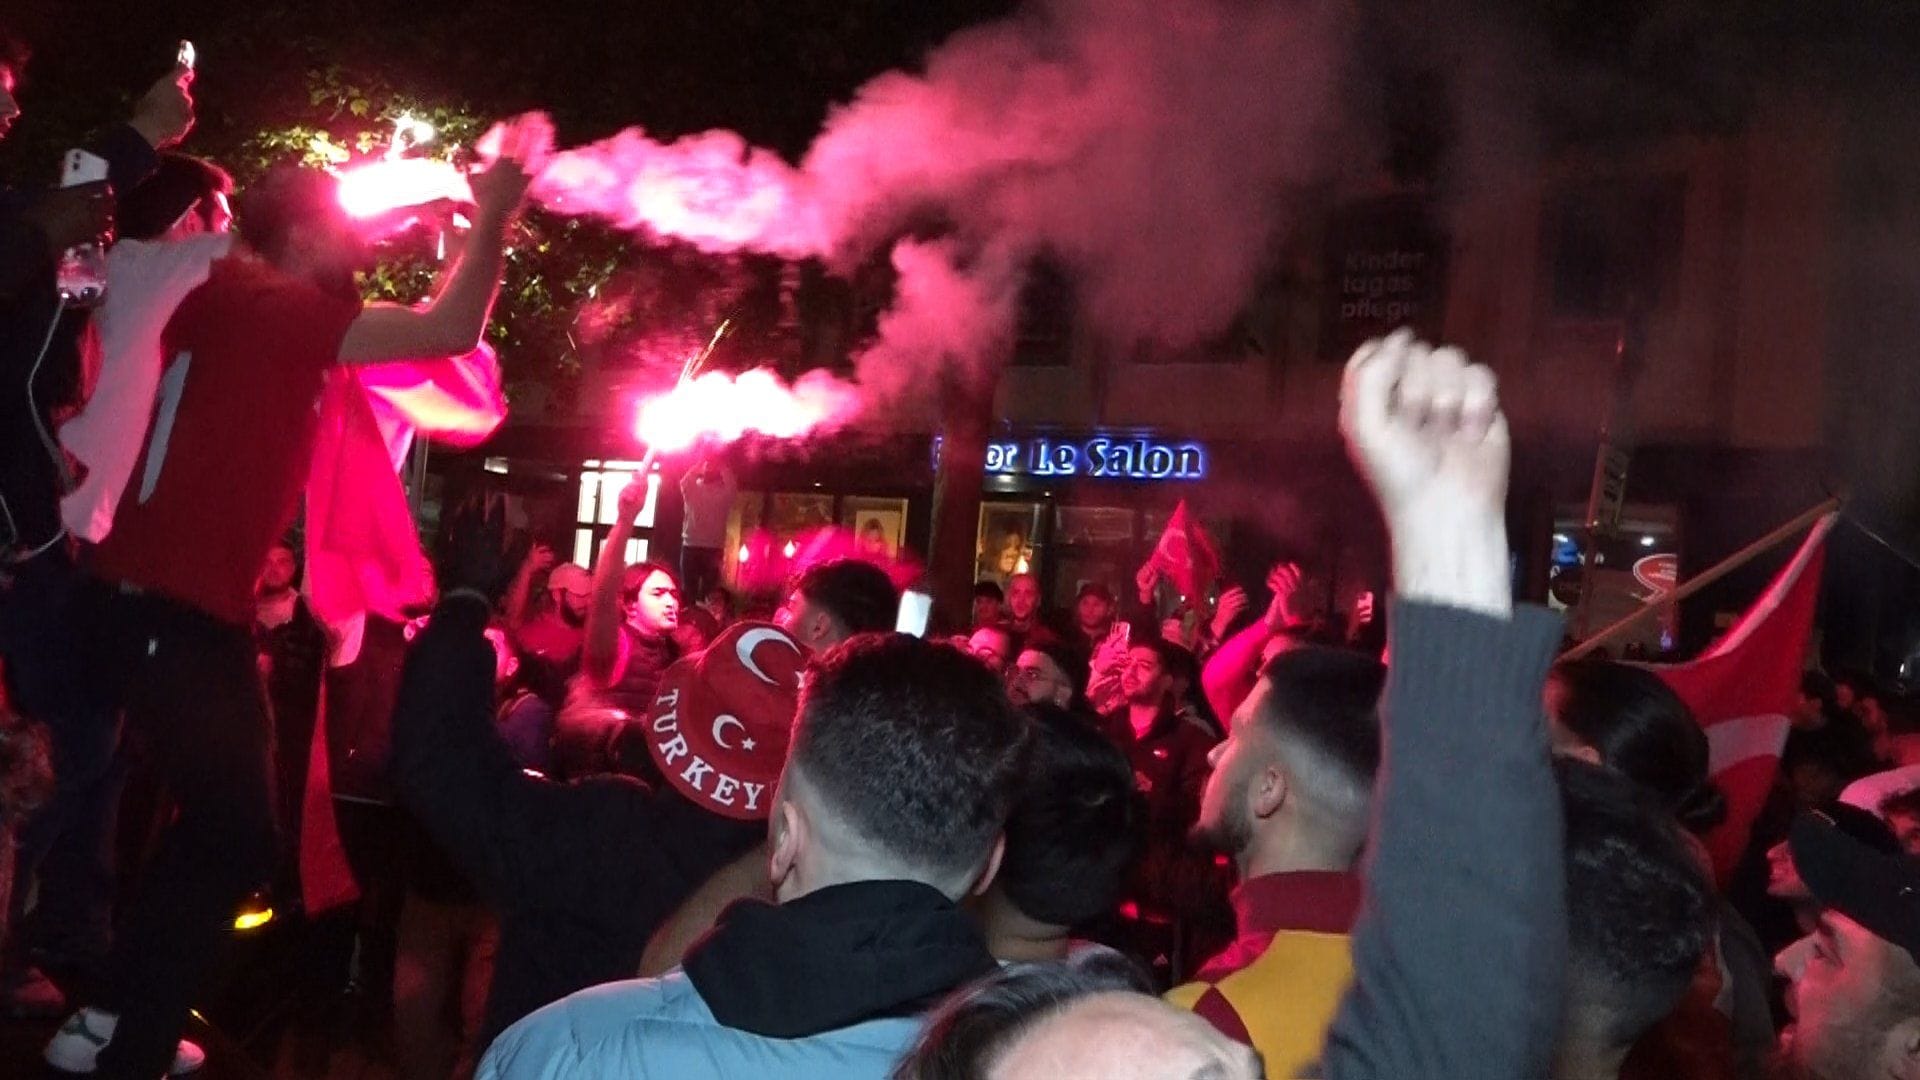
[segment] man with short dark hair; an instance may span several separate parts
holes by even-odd
[[[158,167],[143,183],[117,199],[116,217],[121,237],[134,239],[181,238],[191,235],[226,232],[232,223],[230,197],[234,190],[234,180],[223,168],[206,159],[166,150],[160,154]]]
[[[1781,774],[1785,778],[1798,809],[1808,809],[1836,799],[1849,783],[1876,770],[1871,737],[1854,714],[1838,707],[1834,682],[1819,672],[1808,672],[1803,679],[1800,705],[1791,718],[1791,726],[1781,757]]]
[[[1193,983],[1174,989],[1168,1000],[1195,1011],[1225,1033],[1255,1046],[1275,1076],[1288,1076],[1315,1059],[1352,972],[1348,938],[1358,912],[1362,888],[1357,867],[1372,817],[1374,779],[1381,753],[1377,704],[1386,673],[1378,662],[1359,653],[1305,645],[1275,658],[1230,721],[1227,739],[1215,747],[1194,835],[1233,860],[1240,883],[1232,894],[1238,933],[1233,945],[1200,968]]]
[[[774,621],[811,650],[821,651],[858,634],[891,631],[895,624],[899,600],[898,592],[884,571],[871,563],[851,558],[833,560],[811,566],[798,576]]]
[[[973,592],[973,600],[970,627],[976,629],[980,627],[1000,623],[1003,617],[1004,593],[999,585],[991,581],[980,581],[975,584]]]
[[[1010,695],[1018,705],[1049,704],[1082,716],[1091,727],[1098,721],[1085,697],[1089,668],[1088,658],[1084,653],[1064,643],[1043,643],[1029,646],[1020,651],[1008,676]]]
[[[1703,865],[1677,822],[1642,794],[1631,779],[1611,770],[1574,759],[1555,759],[1563,806],[1569,953],[1565,1010],[1552,1072],[1553,1080],[1615,1080],[1634,1045],[1681,1002],[1712,943],[1714,899]]]
[[[1177,843],[1183,840],[1197,815],[1201,793],[1209,772],[1208,755],[1216,742],[1197,727],[1180,719],[1172,696],[1176,669],[1181,662],[1180,647],[1153,637],[1132,644],[1120,677],[1125,704],[1103,720],[1104,730],[1132,761],[1140,788],[1150,801],[1153,833]]]
[[[1058,637],[1046,623],[1042,591],[1037,578],[1031,573],[1018,573],[1009,578],[1006,589],[1005,613],[1008,626],[1025,642],[1037,642]]]
[[[1050,703],[1026,707],[1033,724],[1033,748],[1006,829],[1006,847],[999,874],[976,906],[995,957],[1003,961],[1065,959],[1072,950],[1071,932],[1115,909],[1129,866],[1138,850],[1146,805],[1134,786],[1131,768],[1120,751],[1078,716]]]
[[[1076,599],[1075,618],[1071,640],[1089,653],[1108,636],[1112,629],[1117,609],[1115,596],[1110,588],[1100,581],[1087,581],[1079,587]]]
[[[1011,663],[1019,656],[1019,645],[1014,633],[1002,625],[989,625],[976,628],[967,640],[967,651],[984,664],[998,677],[1006,678]]]
[[[1189,965],[1179,962],[1180,940],[1197,930],[1206,937],[1199,948],[1226,939],[1231,918],[1226,908],[1227,877],[1207,853],[1189,843],[1188,834],[1197,816],[1209,769],[1208,754],[1217,741],[1199,726],[1180,718],[1173,695],[1174,675],[1184,650],[1157,637],[1135,640],[1119,675],[1125,704],[1103,717],[1100,730],[1126,754],[1148,808],[1143,853],[1130,877],[1127,898],[1135,905],[1122,927],[1127,948],[1152,958],[1164,985],[1180,978]]]
[[[280,830],[280,857],[273,884],[275,898],[283,905],[299,894],[299,853],[310,751],[331,644],[327,631],[299,591],[299,558],[290,540],[275,543],[256,583],[256,612],[252,630],[272,720],[276,809]]]
[[[885,1078],[917,1033],[920,1014],[950,990],[996,969],[983,938],[956,902],[989,886],[1002,859],[1004,827],[1027,755],[1027,722],[983,667],[951,648],[898,634],[856,637],[818,660],[802,693],[789,757],[775,797],[769,866],[778,904],[737,902],[686,957],[683,968],[661,978],[604,985],[549,1006],[508,1030],[490,1049],[477,1075],[492,1078],[630,1075],[696,1080],[752,1076]]]
[[[1816,931],[1818,946],[1792,986],[1798,1021],[1790,1036],[1782,1039],[1781,1080],[1854,1080],[1867,1077],[1904,1080],[1920,1077],[1920,861],[1909,855],[1879,852],[1843,832],[1815,811],[1797,817],[1789,834],[1794,861],[1815,897],[1827,907]]]

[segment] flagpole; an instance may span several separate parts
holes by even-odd
[[[1771,549],[1798,535],[1826,515],[1840,509],[1841,498],[1830,497],[1790,521],[1736,552],[1699,575],[1683,583],[1675,590],[1652,599],[1640,608],[1599,631],[1562,654],[1560,660],[1575,660],[1591,654],[1605,644],[1673,605],[1692,596]],[[1583,588],[1591,588],[1591,582],[1583,582]]]

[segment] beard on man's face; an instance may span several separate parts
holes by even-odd
[[[1252,843],[1252,828],[1249,818],[1249,785],[1244,778],[1220,777],[1220,781],[1229,784],[1216,820],[1209,820],[1203,816],[1189,831],[1189,839],[1201,847],[1237,860]]]

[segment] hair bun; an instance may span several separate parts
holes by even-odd
[[[1724,822],[1728,815],[1728,805],[1725,795],[1717,785],[1710,781],[1704,781],[1690,790],[1675,809],[1675,817],[1691,832],[1702,833]]]

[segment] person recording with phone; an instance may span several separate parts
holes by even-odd
[[[145,92],[128,122],[105,128],[76,154],[68,175],[88,182],[41,191],[0,191],[0,563],[24,562],[57,549],[64,535],[57,502],[74,481],[74,470],[53,439],[54,419],[77,406],[85,382],[81,362],[86,320],[62,314],[69,305],[60,295],[55,271],[64,252],[112,237],[115,194],[130,192],[158,169],[159,151],[180,142],[193,126],[192,69],[175,65]],[[22,114],[18,96],[30,52],[22,39],[0,24],[0,138]]]
[[[154,188],[163,149],[179,142],[195,123],[190,70],[176,66],[146,90],[128,122],[110,126],[62,157],[61,187],[0,190],[0,655],[18,709],[49,727],[60,766],[56,796],[24,825],[13,865],[17,878],[36,881],[40,901],[31,924],[16,917],[0,971],[0,1006],[17,1015],[57,1015],[64,997],[40,968],[59,968],[70,985],[95,976],[108,948],[110,902],[101,868],[114,793],[108,768],[114,735],[87,691],[72,603],[79,577],[74,549],[62,524],[60,500],[87,471],[54,440],[55,428],[89,393],[102,349],[98,313],[74,309],[61,292],[64,253],[90,247],[96,299],[106,265],[99,245],[112,240],[118,224],[138,233],[152,208],[169,201]],[[0,138],[23,113],[19,101],[30,51],[22,39],[0,24]],[[21,914],[27,889],[17,891],[10,911]]]

